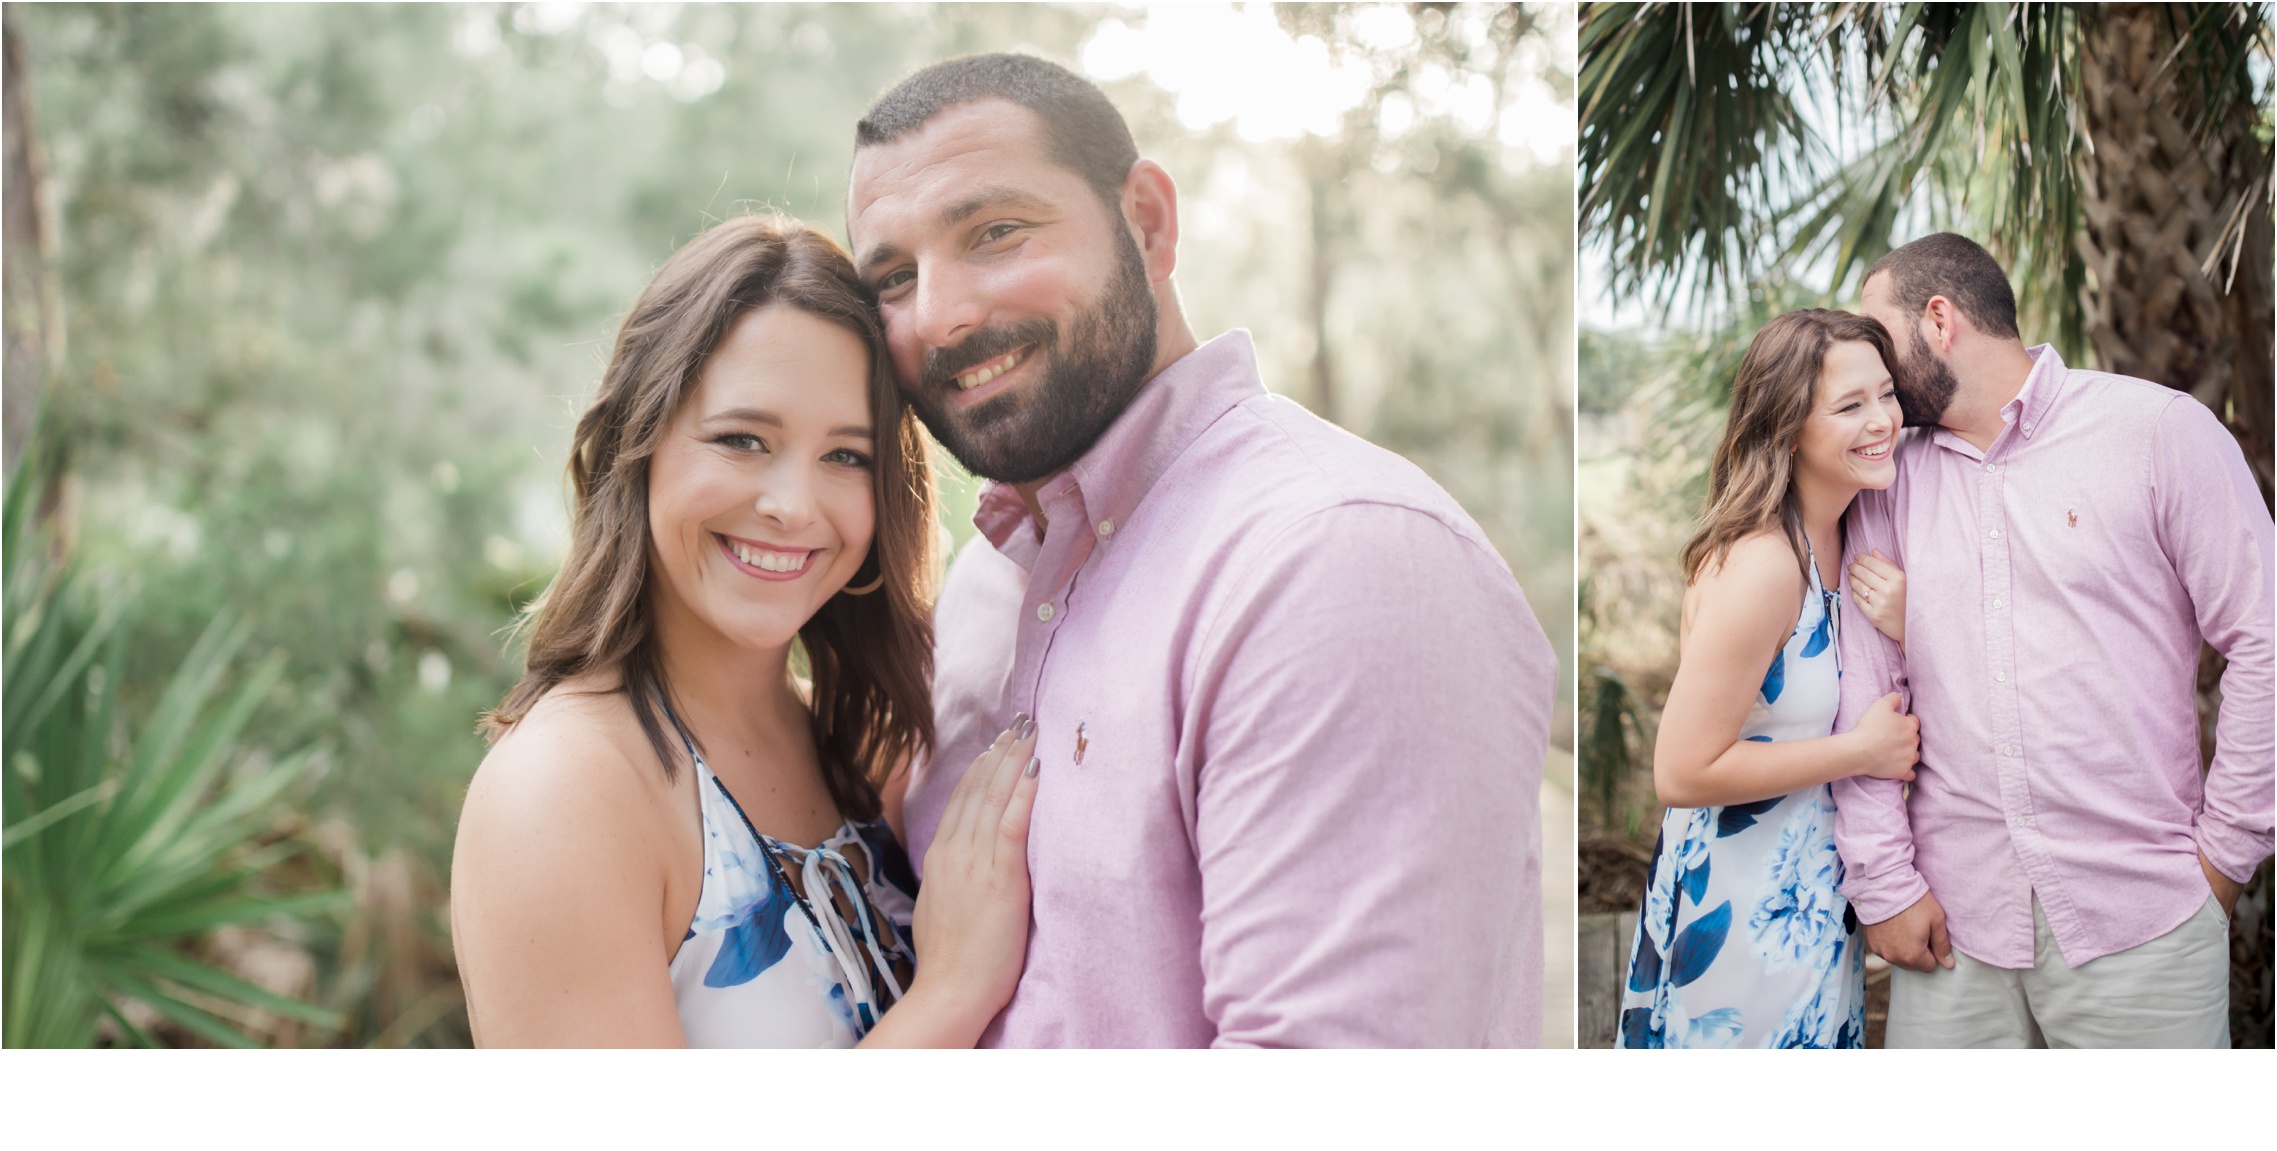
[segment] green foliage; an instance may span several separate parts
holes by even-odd
[[[1580,29],[1582,124],[1578,161],[1584,227],[1612,243],[1614,287],[1621,295],[1644,289],[1664,298],[1679,291],[1681,269],[1693,268],[1692,291],[1696,296],[1743,281],[1755,265],[1754,237],[1769,231],[1770,204],[1780,186],[1804,170],[1814,144],[1787,72],[1813,41],[1807,14],[1792,4],[1585,4]]]
[[[253,1041],[224,1017],[231,1007],[256,1009],[325,1029],[340,1026],[334,1013],[267,989],[185,954],[184,943],[218,927],[307,914],[339,904],[337,892],[277,895],[260,889],[262,874],[298,848],[268,842],[267,828],[290,789],[305,778],[313,760],[307,751],[273,760],[238,746],[248,722],[281,676],[282,659],[269,657],[224,690],[249,629],[228,614],[214,620],[147,707],[122,709],[120,697],[132,624],[129,592],[88,582],[68,563],[57,565],[33,521],[40,485],[18,477],[6,493],[4,794],[5,1046],[76,1047],[93,1044],[106,1017],[124,1040],[149,1047],[156,1041],[121,1006],[131,1002],[211,1043],[249,1047]]]
[[[1608,245],[1614,290],[1669,303],[1759,302],[1772,286],[1806,281],[1827,305],[1897,238],[1967,221],[2012,271],[2026,328],[2051,333],[2066,358],[2085,363],[2080,300],[2087,270],[2073,238],[2082,230],[2076,159],[2087,144],[2078,116],[2083,16],[2076,6],[2053,4],[1654,4],[1585,4],[1581,19],[1581,166],[1583,227]],[[2249,64],[2270,33],[2267,8],[2253,3],[2161,6],[2177,44],[2172,60],[2195,131],[2208,132],[2228,100],[2259,106],[2267,83]],[[1864,143],[1844,158],[1813,120],[1827,118]]]
[[[1618,411],[1645,382],[1654,370],[1651,351],[1636,341],[1600,331],[1584,329],[1579,333],[1578,370],[1578,411],[1585,415],[1608,415]]]
[[[1634,826],[1636,815],[1622,806],[1622,788],[1637,767],[1650,767],[1650,754],[1638,755],[1633,749],[1648,748],[1640,707],[1624,680],[1608,667],[1594,666],[1581,695],[1585,713],[1579,751],[1579,781],[1582,795],[1591,802],[1590,818],[1600,827]]]

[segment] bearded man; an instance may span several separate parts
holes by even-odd
[[[1537,1042],[1542,1010],[1538,791],[1554,694],[1555,657],[1510,571],[1469,515],[1416,467],[1266,392],[1245,330],[1197,342],[1172,284],[1179,234],[1176,189],[1096,86],[1037,57],[983,54],[929,65],[883,94],[859,122],[847,213],[854,259],[877,294],[897,381],[936,439],[989,485],[979,497],[976,538],[955,558],[936,609],[935,751],[908,782],[904,822],[912,855],[921,859],[963,768],[1021,713],[1034,719],[1041,770],[1029,848],[1034,913],[1023,979],[982,1042],[1002,1046],[1520,1046]]]
[[[2236,441],[2198,399],[2154,382],[2068,367],[2051,346],[2024,346],[2006,272],[1974,241],[1944,232],[1899,247],[1868,269],[1860,309],[1888,327],[1900,361],[1892,366],[1907,422],[1922,429],[1897,449],[1898,479],[1888,490],[1863,492],[1846,518],[1842,701],[1836,729],[1845,731],[1884,692],[1903,692],[1920,721],[1920,762],[1912,786],[1857,776],[1833,784],[1844,886],[1871,948],[1893,965],[1887,1047],[2228,1047],[2229,920],[2241,887],[2272,852],[2272,519]],[[2213,761],[2202,775],[2195,687],[2201,640],[2226,656]],[[1877,613],[1903,637],[1902,648],[1868,622]]]

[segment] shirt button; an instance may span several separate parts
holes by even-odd
[[[2031,432],[2033,428],[2032,422],[2027,421],[2022,424],[2022,429],[2027,435]]]
[[[2016,748],[2011,744],[2002,746],[2001,751],[2002,755],[2012,757],[2016,755]]]
[[[1997,470],[1997,466],[1993,464],[1988,463],[1984,465],[1983,470],[1988,473],[1992,473]]]
[[[2004,606],[2004,601],[1999,598],[1995,598],[1992,602],[1992,608],[1999,609]]]
[[[2004,671],[1998,671],[1995,675],[1996,682],[2005,682],[2006,676]]]
[[[2018,828],[2028,828],[2032,825],[2030,818],[2025,816],[2016,816],[2013,821],[2014,825]]]
[[[1097,533],[1102,539],[1111,538],[1115,530],[1114,520],[1108,519],[1099,522],[1096,528]]]
[[[1053,605],[1049,602],[1038,604],[1036,615],[1039,621],[1048,622],[1053,618],[1055,613]]]
[[[1993,539],[1998,539],[2000,534],[1998,529],[1990,529],[1988,533],[1989,537]]]

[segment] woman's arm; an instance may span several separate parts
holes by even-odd
[[[1023,715],[1019,726],[1002,734],[962,777],[951,796],[928,851],[913,925],[918,973],[904,998],[889,1009],[859,1045],[866,1047],[971,1047],[1010,999],[1024,965],[1031,897],[1027,860],[1027,838],[1040,765],[1034,758],[1035,728]]]
[[[478,1045],[496,1047],[684,1047],[668,971],[669,953],[664,935],[665,863],[670,856],[668,802],[676,793],[649,764],[650,781],[600,739],[565,740],[527,720],[487,757],[470,785],[456,840],[451,879],[452,938]]]
[[[1851,732],[1798,741],[1758,742],[1740,740],[1739,734],[1772,659],[1793,631],[1804,591],[1803,576],[1784,537],[1766,533],[1737,542],[1721,565],[1705,570],[1696,583],[1691,628],[1683,643],[1678,671],[1660,719],[1654,757],[1654,778],[1659,799],[1670,806],[1701,807],[1763,800],[1855,774],[1910,780],[1918,745],[1916,720],[1896,713],[1894,696],[1877,703]]]

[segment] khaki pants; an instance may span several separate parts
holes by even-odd
[[[2229,921],[2212,897],[2191,919],[2162,937],[2074,968],[2067,967],[2036,898],[2034,904],[2036,933],[2034,969],[2010,970],[1987,965],[1954,950],[1955,967],[1923,973],[1892,967],[1887,1048],[2229,1048]]]

